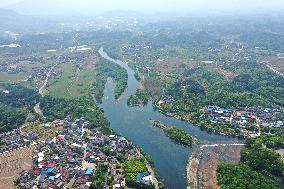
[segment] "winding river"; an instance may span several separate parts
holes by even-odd
[[[115,85],[112,79],[108,79],[105,87],[103,100],[101,106],[104,110],[107,117],[110,122],[112,128],[122,135],[125,136],[141,147],[148,154],[149,154],[154,161],[158,173],[165,183],[166,188],[173,189],[185,189],[187,185],[186,176],[186,167],[189,155],[191,154],[192,150],[191,148],[186,148],[177,145],[172,142],[164,135],[163,131],[155,127],[152,127],[149,121],[150,119],[159,120],[169,125],[174,125],[185,130],[193,136],[195,136],[201,141],[207,141],[210,143],[221,143],[232,142],[234,139],[219,135],[213,135],[203,131],[187,122],[178,120],[164,115],[157,111],[154,111],[151,103],[144,107],[137,107],[131,108],[127,106],[127,100],[130,95],[134,94],[136,90],[141,86],[134,76],[134,71],[125,63],[121,61],[112,59],[101,48],[99,52],[102,57],[115,63],[126,69],[128,73],[128,87],[117,102],[114,97],[114,89]]]

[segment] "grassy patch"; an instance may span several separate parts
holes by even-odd
[[[58,77],[54,78],[51,84],[47,87],[48,93],[51,96],[57,98],[61,98],[70,99],[76,97],[81,97],[90,96],[91,94],[91,88],[94,82],[96,82],[96,75],[94,67],[91,63],[92,62],[84,62],[83,64],[77,65],[69,63],[67,64],[62,64],[57,67],[58,68],[56,69],[61,71],[61,73]]]
[[[83,67],[83,69],[78,72],[77,76],[71,86],[69,90],[70,91],[70,95],[75,97],[80,96],[89,96],[90,94],[90,88],[95,81],[95,71],[93,68],[87,67]]]
[[[62,73],[59,77],[54,79],[54,81],[51,85],[47,87],[48,93],[50,96],[58,98],[68,98],[70,97],[69,88],[71,88],[70,84],[71,86],[72,76],[73,78],[76,70],[76,69],[73,64],[61,64],[60,66],[59,64],[59,69],[61,69]]]
[[[61,126],[57,127],[43,128],[45,127],[41,124],[34,123],[30,123],[27,127],[23,128],[22,131],[28,133],[37,133],[39,136],[38,141],[47,140],[47,139],[54,138],[56,136],[56,132],[59,131],[63,130],[63,127]]]
[[[25,73],[9,74],[5,72],[0,72],[0,83],[15,83],[20,82],[20,81],[25,79],[26,74]]]
[[[137,185],[136,180],[137,174],[142,172],[146,172],[148,171],[146,166],[143,160],[138,158],[134,158],[126,161],[124,165],[125,169],[126,177],[126,184],[131,187],[135,187]]]

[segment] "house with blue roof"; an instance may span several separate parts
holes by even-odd
[[[83,129],[81,128],[77,128],[76,131],[77,132],[81,135],[83,134]]]
[[[47,173],[52,173],[54,169],[55,168],[48,168],[47,171]]]
[[[152,183],[151,175],[147,172],[140,172],[142,173],[138,173],[136,177],[136,182],[142,184],[149,185],[153,184]]]
[[[91,175],[93,173],[93,169],[91,168],[87,168],[86,173],[85,171],[85,175]]]
[[[81,119],[79,118],[78,118],[74,121],[78,124],[80,124]]]
[[[54,181],[55,180],[55,176],[49,176],[49,180]]]
[[[284,126],[284,125],[283,121],[277,121],[274,126],[276,128],[280,128]]]

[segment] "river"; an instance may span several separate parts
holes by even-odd
[[[127,106],[127,100],[130,95],[134,94],[136,90],[141,86],[134,76],[134,71],[124,62],[110,58],[101,48],[99,52],[102,57],[115,63],[126,69],[128,73],[128,86],[118,101],[115,100],[114,95],[114,89],[115,85],[112,79],[109,79],[105,86],[104,95],[101,106],[104,110],[106,116],[110,122],[110,126],[117,132],[122,135],[125,136],[143,149],[146,153],[150,155],[154,162],[159,175],[163,180],[166,188],[173,189],[185,189],[187,185],[186,176],[186,167],[189,155],[191,154],[192,150],[191,148],[186,148],[175,144],[166,137],[161,129],[151,126],[149,119],[159,120],[169,125],[174,125],[185,130],[193,136],[197,136],[199,141],[206,141],[210,143],[222,143],[231,142],[237,139],[225,137],[226,136],[208,134],[208,133],[200,130],[199,127],[194,126],[190,123],[166,116],[157,111],[154,111],[151,103],[144,107],[136,107],[132,108]]]

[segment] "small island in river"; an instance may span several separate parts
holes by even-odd
[[[173,142],[179,145],[181,145],[185,147],[192,146],[192,144],[196,143],[197,141],[197,140],[182,129],[178,128],[175,126],[168,126],[161,122],[156,120],[155,121],[151,120],[152,125],[158,128],[163,129],[164,132],[166,136],[170,138]]]

